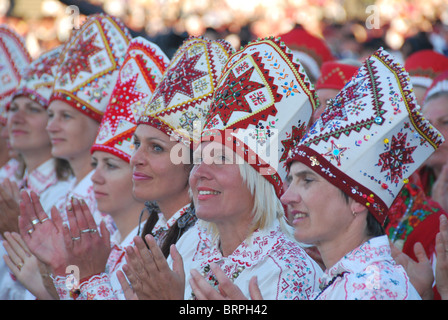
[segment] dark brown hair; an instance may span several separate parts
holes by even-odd
[[[192,226],[193,226],[197,219],[195,215],[194,205],[192,201],[187,212],[183,216],[179,218],[176,222],[168,231],[161,246],[161,250],[165,257],[165,258],[169,256],[170,252],[170,246],[176,243],[185,232]],[[142,213],[143,215],[145,210],[149,212],[149,216],[143,228],[141,236],[146,243],[145,239],[144,237],[148,234],[154,235],[151,233],[159,218],[160,209],[158,208],[156,204],[149,202],[145,202],[145,208]]]
[[[385,231],[383,227],[372,214],[368,210],[366,221],[367,219],[367,236],[374,237],[376,237],[381,236],[385,234]],[[340,190],[347,204],[349,203],[349,198],[350,198],[344,191]]]
[[[170,252],[170,246],[176,243],[181,236],[192,226],[193,226],[197,219],[195,213],[194,205],[191,201],[190,207],[186,213],[182,217],[177,220],[175,225],[170,228],[167,233],[162,244],[160,245],[162,253],[164,254],[165,258],[169,256]],[[141,214],[141,218],[145,211],[148,211],[149,216],[143,228],[141,236],[146,244],[145,237],[148,233],[152,235],[152,231],[157,222],[159,218],[160,209],[155,202],[151,202],[147,201],[143,210]],[[190,158],[190,164],[185,165],[185,169],[189,174],[193,166],[193,153],[190,148],[189,160]],[[186,185],[188,185],[188,181],[187,179]]]

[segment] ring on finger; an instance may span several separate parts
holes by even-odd
[[[33,233],[34,229],[32,228],[30,229],[26,232],[30,235]]]
[[[39,222],[43,223],[48,220],[51,219],[47,217],[42,220]]]
[[[22,270],[20,269],[24,266],[22,265],[24,264],[20,263],[16,265],[19,270],[20,271]]]
[[[32,225],[35,225],[41,222],[40,221],[39,219],[35,219],[31,221]]]
[[[80,233],[94,233],[98,231],[95,229],[85,229],[80,231],[82,232]]]
[[[82,238],[78,237],[72,237],[72,241],[80,240]]]

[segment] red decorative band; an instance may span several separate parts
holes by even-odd
[[[379,197],[373,192],[338,169],[320,154],[312,149],[303,145],[302,145],[294,149],[294,154],[289,157],[287,161],[287,166],[290,167],[291,163],[295,161],[298,161],[306,165],[329,182],[346,193],[349,196],[358,202],[366,206],[370,213],[383,225],[386,221],[389,209],[380,197]]]

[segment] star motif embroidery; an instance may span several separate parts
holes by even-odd
[[[194,98],[194,93],[193,82],[208,74],[207,71],[198,70],[195,67],[203,53],[190,56],[186,51],[180,59],[178,64],[173,68],[169,69],[168,68],[164,81],[159,85],[160,87],[155,96],[152,100],[156,100],[161,96],[163,96],[166,105],[170,105],[172,99],[176,93],[181,93],[191,98]]]
[[[59,54],[52,54],[52,55],[44,57],[36,68],[28,70],[26,77],[30,77],[33,75],[35,75],[37,79],[40,79],[43,75],[48,74],[52,74],[52,72],[51,68],[55,65],[56,61],[59,57]]]
[[[136,102],[143,99],[148,96],[147,94],[139,91],[135,91],[135,85],[137,81],[139,74],[135,74],[135,75],[126,81],[122,83],[120,77],[118,80],[113,92],[113,95],[111,99],[111,106],[114,106],[118,111],[122,110],[121,113],[126,117],[133,115],[132,114],[130,106]],[[138,117],[138,115],[135,116]]]
[[[403,167],[405,164],[414,163],[412,156],[412,154],[416,147],[410,147],[406,148],[406,142],[407,134],[403,135],[397,139],[394,135],[392,138],[390,149],[384,153],[380,154],[380,161],[377,165],[382,165],[381,172],[388,170],[390,170],[391,182],[398,183],[403,177]]]
[[[343,147],[340,145],[336,145],[334,142],[334,140],[331,140],[331,149],[326,153],[322,155],[325,156],[330,157],[330,160],[336,160],[338,166],[341,166],[341,157],[342,157],[344,152],[348,149],[347,147]]]
[[[66,55],[71,58],[64,62],[61,68],[61,75],[69,74],[71,81],[73,82],[81,71],[83,71],[91,73],[90,57],[97,53],[101,51],[102,49],[94,45],[97,34],[96,34],[84,41],[81,36],[81,38],[76,46],[72,46],[67,52]],[[82,51],[78,50],[82,47]]]
[[[215,95],[215,100],[210,110],[210,114],[219,114],[220,117],[225,125],[226,125],[234,111],[242,111],[252,113],[252,111],[248,103],[245,98],[247,94],[264,87],[263,84],[249,80],[256,68],[252,67],[237,77],[235,77],[234,72],[230,71],[224,85],[217,89]]]

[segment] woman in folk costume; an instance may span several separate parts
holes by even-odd
[[[249,44],[245,48],[231,56],[219,81],[201,138],[201,142],[194,152],[195,165],[190,176],[190,185],[199,222],[176,246],[179,253],[172,251],[173,271],[167,271],[159,253],[150,245],[160,275],[147,271],[151,281],[160,281],[166,277],[165,270],[174,278],[182,280],[176,285],[170,285],[178,292],[171,291],[171,298],[208,298],[203,292],[197,290],[196,279],[200,272],[214,287],[219,286],[213,271],[215,263],[247,294],[249,278],[257,274],[261,289],[268,299],[307,299],[316,288],[321,269],[292,238],[279,197],[282,191],[282,178],[286,173],[284,162],[295,140],[299,139],[305,131],[316,104],[314,89],[298,60],[294,59],[291,51],[277,40],[267,39]],[[127,273],[133,286],[137,284],[131,279],[144,279],[130,264],[135,273]],[[183,288],[185,277],[179,266],[182,259],[188,280]],[[192,269],[193,279],[189,276]]]
[[[96,137],[100,121],[108,102],[117,78],[120,67],[130,39],[127,29],[117,19],[104,15],[95,15],[88,18],[80,28],[74,32],[63,47],[56,72],[53,90],[48,109],[49,119],[47,128],[52,144],[52,153],[54,157],[65,159],[69,162],[74,174],[74,178],[67,193],[60,195],[56,204],[46,215],[61,214],[63,220],[67,221],[66,209],[70,199],[74,197],[85,200],[99,225],[102,220],[106,221],[107,228],[112,232],[112,240],[119,236],[111,216],[98,212],[96,205],[91,178],[92,173],[90,149]],[[51,252],[52,245],[62,239],[50,237],[50,233],[42,232],[43,238],[33,243],[27,242],[35,228],[41,225],[45,228],[47,220],[37,219],[25,221],[22,207],[19,222],[19,230],[30,250],[36,257],[48,267],[44,255],[38,256],[36,249],[48,248]],[[34,192],[21,192],[22,200],[32,201],[41,207],[38,198]],[[48,276],[47,272],[42,274]]]
[[[421,299],[402,267],[395,264],[391,256],[389,242],[382,227],[386,220],[390,206],[410,176],[443,141],[441,134],[423,118],[413,94],[408,74],[386,51],[379,49],[364,64],[311,128],[289,157],[291,183],[281,200],[296,212],[294,223],[296,240],[316,244],[327,268],[320,280],[320,291],[315,293],[313,299]],[[362,112],[352,114],[351,110],[364,107]],[[397,99],[390,100],[391,95]]]
[[[71,168],[66,160],[53,158],[51,153],[52,145],[46,128],[48,120],[47,110],[52,92],[55,71],[58,65],[59,57],[63,48],[59,47],[41,55],[27,68],[8,108],[8,127],[11,146],[21,154],[26,167],[23,180],[21,184],[24,189],[35,192],[39,197],[44,210],[49,211],[61,193],[66,194],[69,189],[70,181],[72,177]]]
[[[130,140],[123,140],[122,145],[137,147],[130,163],[133,168],[134,194],[137,199],[155,201],[163,213],[159,214],[159,210],[153,210],[143,229],[143,233],[147,232],[152,217],[156,220],[149,231],[157,237],[161,246],[167,241],[176,241],[183,232],[195,222],[194,214],[190,207],[188,192],[189,156],[185,159],[184,164],[176,164],[171,161],[171,150],[181,150],[184,155],[190,153],[188,148],[190,131],[188,136],[178,142],[176,135],[179,129],[190,130],[191,123],[186,120],[196,117],[201,118],[208,109],[211,89],[216,85],[216,79],[229,54],[229,47],[227,43],[195,38],[190,38],[178,51],[153,95],[150,104],[154,101],[154,97],[164,98],[158,101],[160,109],[146,111],[138,122],[138,126],[134,133],[134,146]],[[125,261],[123,244],[114,248],[104,271],[104,262],[101,268],[82,275],[88,277],[80,283],[79,291],[75,296],[66,290],[66,277],[57,276],[55,285],[61,298],[75,297],[79,299],[115,299],[123,297],[115,276]],[[122,100],[129,98],[136,102],[134,106],[135,116],[139,116],[146,101],[137,101],[145,96],[152,97],[147,93],[129,89],[129,85],[137,78],[131,64],[121,70],[121,77],[129,80],[124,84],[118,84],[116,98]],[[154,69],[148,61],[149,57],[136,55],[136,62],[141,65],[140,81],[154,81]],[[168,99],[172,90],[181,90],[185,95],[176,95],[172,105]],[[83,233],[76,234],[76,229],[71,231],[74,239],[73,250],[78,241],[82,241]],[[97,141],[107,138],[108,124],[99,133]],[[56,274],[65,274],[65,268],[55,266]],[[105,148],[95,144],[92,150]],[[143,180],[143,172],[152,176]],[[170,238],[170,230],[175,232],[174,238]],[[130,233],[127,240],[130,245],[132,238]],[[171,108],[172,113],[167,116],[166,112]],[[129,96],[124,94],[124,90],[129,90]],[[111,106],[115,109],[116,105],[112,102]],[[127,123],[123,122],[121,124],[125,127]],[[92,236],[97,236],[96,231]],[[195,90],[187,92],[183,90]],[[135,238],[141,240],[140,236]]]
[[[405,69],[409,72],[416,96],[418,104],[423,107],[426,102],[427,93],[429,89],[435,81],[444,72],[448,71],[448,57],[433,50],[420,50],[407,57],[405,63]],[[426,195],[431,196],[432,194],[432,188],[436,179],[436,173],[432,167],[424,164],[413,176],[410,180],[422,187]],[[441,154],[441,152],[437,152],[436,154]]]
[[[445,142],[431,155],[420,169],[420,173],[429,168],[432,172],[437,173],[435,181],[431,184],[431,196],[426,196],[419,176],[414,173],[411,178],[411,182],[404,187],[400,195],[391,207],[390,221],[386,230],[391,239],[401,252],[397,250],[396,255],[402,257],[404,253],[409,263],[402,263],[409,267],[417,262],[424,263],[429,258],[428,263],[432,265],[433,272],[428,274],[429,285],[424,286],[422,282],[424,273],[419,272],[415,273],[418,277],[412,277],[411,279],[424,299],[440,299],[440,295],[433,281],[436,271],[437,254],[436,248],[441,216],[447,216],[448,202],[446,195],[448,182],[448,175],[447,146]],[[426,119],[438,129],[445,138],[448,134],[446,120],[448,113],[448,109],[446,105],[448,101],[448,71],[436,77],[426,93],[425,102],[422,108],[422,112]]]
[[[185,232],[197,222],[190,193],[188,180],[192,166],[192,149],[197,143],[197,139],[212,101],[212,97],[223,68],[233,50],[230,44],[223,40],[209,41],[203,38],[189,38],[176,52],[164,77],[139,122],[135,135],[136,152],[131,160],[134,170],[134,192],[137,197],[156,202],[161,212],[157,217],[157,212],[152,212],[146,223],[142,236],[134,239],[135,246],[139,248],[146,247],[145,243],[157,246],[164,259],[169,255],[171,245],[183,238]],[[120,282],[124,290],[131,293],[126,298],[142,298],[140,289],[132,283],[132,290],[121,271]],[[127,247],[126,261],[129,261],[129,253],[134,251],[134,247]],[[163,290],[150,293],[157,294],[165,294]],[[124,264],[123,271],[129,266]]]
[[[24,39],[13,30],[6,25],[0,25],[0,131],[2,134],[0,137],[0,182],[7,178],[12,181],[19,182],[21,177],[15,175],[20,168],[20,163],[17,159],[19,154],[8,147],[7,131],[6,127],[7,123],[7,116],[6,107],[10,104],[12,97],[20,82],[24,69],[31,63],[32,59],[28,51],[25,46]],[[6,151],[11,150],[11,152]]]
[[[129,33],[122,23],[115,18],[105,15],[92,15],[86,20],[79,30],[74,32],[64,46],[56,72],[53,91],[48,109],[49,117],[47,128],[52,144],[52,153],[54,157],[65,159],[69,162],[75,177],[68,193],[61,195],[56,207],[65,219],[66,208],[71,198],[84,199],[98,223],[103,219],[107,219],[107,224],[111,232],[117,230],[111,218],[97,211],[91,178],[92,173],[90,149],[95,140],[103,114],[107,106],[118,76],[119,69],[123,61],[130,39]],[[29,233],[34,229],[30,228]]]
[[[448,134],[448,124],[447,120],[448,116],[448,109],[447,105],[448,99],[448,70],[436,77],[431,85],[426,92],[425,101],[422,107],[424,116],[446,137]],[[425,164],[426,166],[431,168],[434,174],[434,180],[431,187],[431,195],[433,199],[439,202],[446,212],[448,209],[448,200],[446,196],[448,176],[448,145],[442,145],[428,160]]]
[[[97,252],[91,237],[101,237],[95,232],[89,236],[86,232],[79,231],[79,229],[90,230],[82,219],[77,218],[79,209],[84,210],[84,216],[91,216],[86,207],[73,206],[73,211],[75,215],[69,218],[70,224],[80,228],[70,230],[74,238],[72,250],[78,246],[76,253],[70,262],[80,268],[79,280],[82,279],[77,288],[67,289],[65,272],[55,278],[54,282],[60,299],[104,299],[114,297],[120,299],[124,299],[116,274],[124,262],[125,247],[132,244],[133,239],[145,224],[139,221],[140,214],[145,207],[144,201],[136,199],[133,194],[132,168],[129,163],[134,150],[133,137],[137,122],[161,79],[169,63],[169,59],[158,46],[140,37],[131,40],[113,92],[110,103],[103,118],[96,140],[91,150],[93,164],[96,169],[92,176],[93,186],[99,210],[111,215],[115,222],[121,236],[121,243],[109,245],[108,241],[96,241],[102,245]],[[90,261],[98,261],[94,265],[79,257],[88,256]]]
[[[57,202],[61,194],[67,194],[70,188],[72,176],[71,169],[66,160],[53,158],[51,152],[51,143],[46,128],[48,120],[47,108],[52,91],[54,75],[61,49],[57,48],[43,54],[29,65],[23,74],[21,81],[8,108],[8,128],[10,132],[10,138],[11,146],[21,154],[26,168],[21,185],[24,190],[35,193],[39,197],[44,210],[48,212]],[[6,289],[1,293],[10,299],[23,299],[24,288],[16,283],[9,274],[4,278],[8,282],[0,284]],[[7,249],[9,256],[6,261],[11,270],[19,281],[23,282],[23,276],[21,272],[23,261],[12,261],[11,243],[7,245]],[[10,232],[19,232],[17,221],[20,212],[18,203],[10,202],[9,208],[11,213],[8,218],[12,223],[13,228],[6,230]],[[18,194],[17,185],[14,194]]]

